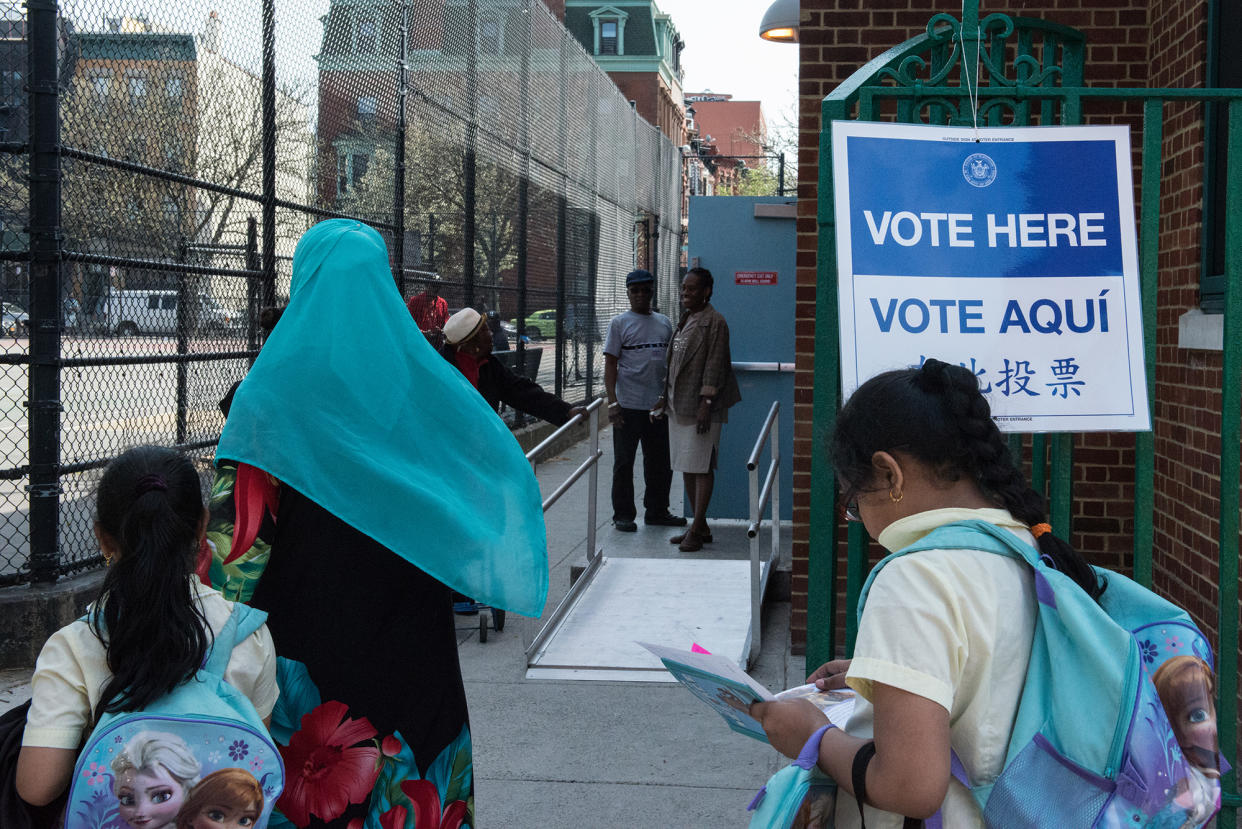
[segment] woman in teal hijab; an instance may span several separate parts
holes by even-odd
[[[497,607],[528,615],[541,613],[547,590],[546,541],[538,488],[530,467],[506,426],[461,375],[431,349],[406,310],[392,279],[386,247],[378,232],[354,220],[329,220],[304,233],[295,251],[290,303],[234,398],[216,456],[255,468],[280,483],[271,557],[251,603],[269,612],[269,625],[281,655],[293,660],[283,673],[281,710],[274,715],[273,730],[283,740],[288,783],[279,810],[296,826],[342,826],[369,814],[368,824],[396,805],[419,808],[418,798],[439,800],[436,808],[461,814],[462,826],[474,823],[468,716],[456,650],[450,588]],[[240,491],[238,525],[246,524]]]

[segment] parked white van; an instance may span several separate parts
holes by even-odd
[[[144,334],[157,334],[174,335],[177,330],[177,291],[148,289],[136,290],[121,290],[113,289],[105,300],[106,326],[108,330],[124,336]]]

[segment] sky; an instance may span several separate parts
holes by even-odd
[[[670,15],[686,46],[681,60],[685,72],[684,91],[688,93],[709,91],[732,95],[735,100],[760,100],[771,129],[784,113],[787,119],[796,124],[794,113],[797,100],[798,44],[768,42],[758,36],[760,22],[772,0],[656,0],[657,8]]]

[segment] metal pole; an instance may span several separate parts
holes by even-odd
[[[531,156],[530,149],[530,61],[532,49],[531,1],[527,0],[524,17],[525,24],[523,32],[522,71],[520,102],[521,143],[522,147],[521,170],[517,196],[517,254],[516,273],[518,292],[516,359],[522,376],[530,376],[527,366],[527,352],[522,338],[526,305],[526,290],[528,275],[529,196]]]
[[[1242,100],[1229,102],[1227,112],[1225,202],[1225,305],[1222,376],[1222,413],[1220,455],[1220,499],[1218,557],[1218,628],[1219,632],[1217,676],[1219,747],[1236,761],[1239,628],[1238,623],[1239,584],[1239,499],[1242,423],[1238,402],[1242,394],[1242,333],[1238,330],[1242,316],[1242,218],[1238,207],[1242,204]],[[1236,827],[1237,768],[1222,776],[1222,788],[1235,807],[1222,813],[1219,820],[1220,827]]]
[[[758,531],[761,515],[759,496],[759,476],[757,464],[748,464],[749,516],[749,526],[757,529],[753,534],[749,534],[749,563],[750,613],[749,640],[747,644],[746,663],[749,669],[758,651],[761,638],[761,605],[760,586],[761,576],[759,558],[760,539]],[[759,439],[761,444],[765,436],[761,433]]]
[[[596,461],[591,466],[588,479],[587,536],[586,540],[587,548],[588,564],[592,564],[599,554],[596,545],[596,537],[599,465]],[[603,405],[595,405],[589,409],[589,452],[591,458],[599,458],[599,441],[600,413]]]
[[[783,197],[785,194],[785,154],[782,150],[778,157],[778,196]]]
[[[431,270],[435,271],[435,246],[436,232],[435,217],[434,213],[428,213],[428,266]]]
[[[476,224],[475,214],[476,206],[477,150],[478,124],[478,61],[476,36],[478,21],[478,11],[477,0],[468,0],[468,29],[471,39],[467,52],[467,98],[470,110],[466,133],[466,142],[464,162],[463,289],[462,307],[472,307],[474,303]]]
[[[564,324],[567,306],[566,295],[566,263],[568,246],[566,241],[567,221],[567,201],[563,193],[557,197],[557,209],[556,226],[557,230],[556,267],[556,323],[554,332],[557,358],[555,362],[554,381],[554,394],[559,397],[563,396],[565,381],[565,356],[564,351],[566,343]]]
[[[28,0],[29,160],[30,318],[30,364],[28,385],[29,529],[31,582],[40,583],[55,582],[59,569],[60,446],[61,414],[60,364],[61,325],[58,307],[61,293],[63,241],[61,222],[61,170],[60,157],[57,19],[57,0]]]
[[[261,309],[260,298],[260,285],[253,276],[247,276],[247,340],[248,348],[253,351],[259,347],[258,318]],[[261,264],[258,249],[258,231],[256,218],[252,215],[247,218],[246,270],[258,270]],[[249,363],[253,364],[253,357]]]
[[[400,294],[404,299],[406,290],[405,263],[405,214],[407,109],[408,89],[409,0],[402,0],[399,57],[397,74],[398,88],[397,117],[394,157],[394,269]]]
[[[563,36],[559,55],[558,94],[560,116],[558,126],[558,158],[560,162],[560,183],[557,200],[557,219],[556,303],[554,392],[558,397],[563,396],[565,385],[566,340],[564,324],[568,305],[567,296],[567,208],[568,124],[570,116],[568,112],[568,67],[567,36]]]
[[[276,69],[275,46],[275,0],[263,0],[262,5],[262,191],[262,306],[271,306],[275,304],[276,192]]]
[[[175,415],[175,445],[183,445],[187,442],[188,422],[188,364],[184,361],[178,361],[176,366]],[[176,352],[180,356],[188,353],[188,330],[191,322],[189,312],[190,293],[188,283],[189,275],[183,271],[178,274],[176,320],[177,337]],[[179,258],[183,264],[188,263],[188,241],[182,236],[179,248]]]
[[[1147,588],[1152,587],[1153,570],[1155,454],[1154,449],[1157,316],[1159,257],[1160,187],[1163,103],[1158,99],[1149,99],[1144,105],[1141,175],[1140,270],[1146,381],[1152,430],[1136,434],[1134,470],[1134,579]]]

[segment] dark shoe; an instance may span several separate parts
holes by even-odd
[[[688,522],[686,518],[681,516],[676,516],[666,511],[663,515],[649,516],[645,516],[644,523],[649,526],[658,526],[681,527],[686,526]]]
[[[637,531],[637,525],[635,521],[626,521],[614,520],[614,526],[617,531],[631,533]]]
[[[678,546],[679,551],[684,552],[693,552],[701,550],[705,540],[692,531],[687,531]]]
[[[700,543],[712,543],[713,539],[710,532],[704,536],[700,536],[689,530],[685,532],[674,536],[669,539],[669,543],[674,544],[682,544],[688,536],[695,536]]]

